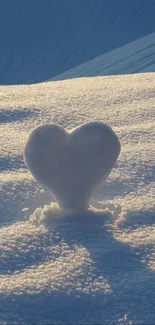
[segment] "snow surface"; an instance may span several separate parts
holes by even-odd
[[[46,0],[46,2],[40,0],[24,1],[0,0],[0,84],[25,84],[41,82],[55,77],[59,75],[61,80],[61,74],[91,60],[93,65],[92,70],[89,63],[86,70],[82,68],[78,73],[83,77],[90,75],[96,76],[108,74],[133,73],[145,71],[150,72],[155,71],[154,54],[155,39],[153,33],[155,33],[155,0],[125,0],[73,0]],[[123,62],[120,65],[118,54]],[[123,50],[127,51],[124,57]],[[123,46],[127,46],[126,50]],[[117,48],[119,52],[115,52]]]
[[[0,235],[1,265],[0,288],[1,295],[0,308],[0,324],[128,324],[155,324],[155,318],[154,302],[155,296],[155,230],[154,226],[155,212],[155,96],[154,88],[155,78],[154,73],[121,76],[84,78],[44,83],[36,85],[14,86],[0,86],[1,99],[0,112],[0,140],[2,144],[0,148],[1,165]],[[121,143],[121,153],[116,164],[106,182],[96,192],[91,200],[92,208],[86,215],[67,217],[62,215],[53,200],[50,193],[43,189],[28,172],[23,160],[23,151],[28,136],[32,129],[42,123],[57,123],[68,129],[72,129],[80,124],[95,120],[103,122],[111,126],[118,136]]]
[[[9,1],[1,0],[0,5],[0,85],[0,120],[0,278],[0,324],[6,325],[23,324],[155,324],[155,311],[154,307],[155,293],[155,162],[155,73],[155,23],[155,0],[139,0],[133,1],[117,0],[66,0],[38,1]],[[39,185],[28,171],[23,160],[23,151],[29,135],[33,128],[43,123],[57,123],[69,130],[89,121],[98,121],[108,124],[117,134],[121,143],[121,153],[117,162],[108,178],[92,197],[90,209],[83,214],[66,215],[62,213],[49,192]]]
[[[116,75],[147,72],[155,72],[155,32],[149,35],[141,38],[128,44],[118,48],[87,62],[76,67],[61,74],[49,79],[49,81],[55,80],[59,80],[84,77],[100,76],[111,75]]]

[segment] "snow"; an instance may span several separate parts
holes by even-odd
[[[0,324],[6,325],[21,324],[122,324],[155,324],[155,311],[154,307],[155,293],[155,171],[155,73],[154,52],[155,40],[155,0],[118,1],[96,0],[63,1],[59,0],[47,1],[45,6],[43,1],[9,2],[2,0],[0,4],[0,137],[0,306]],[[42,124],[55,123],[69,131],[82,124],[99,121],[111,127],[119,138],[121,145],[121,151],[117,161],[107,179],[92,195],[88,211],[69,214],[61,211],[50,192],[36,181],[26,167],[23,155],[25,146],[33,129]]]
[[[0,289],[1,293],[0,316],[2,324],[35,324],[63,324],[100,324],[104,323],[123,324],[144,324],[148,323],[153,324],[155,320],[154,305],[154,298],[155,232],[154,228],[155,204],[155,181],[154,164],[155,150],[154,146],[155,136],[155,108],[154,91],[155,77],[154,73],[117,76],[84,78],[44,83],[36,85],[14,86],[1,86],[1,120],[0,133],[2,145],[0,151],[2,161],[0,178],[2,187],[0,204],[1,218],[0,240],[1,246],[1,268]],[[83,123],[97,120],[110,126],[117,134],[121,143],[121,152],[117,162],[108,178],[92,197],[90,211],[86,214],[67,217],[60,212],[49,192],[45,190],[34,179],[28,171],[23,160],[23,153],[26,142],[32,129],[42,123],[57,123],[69,130]]]
[[[154,55],[155,51],[155,32],[149,35],[141,38],[128,44],[118,48],[87,62],[76,67],[61,74],[59,74],[54,77],[49,79],[49,81],[54,80],[59,80],[75,78],[86,77],[92,77],[97,76],[129,74],[133,73],[146,72],[155,72],[155,59]]]
[[[79,212],[88,209],[90,197],[91,197],[94,190],[107,178],[115,164],[120,152],[120,142],[113,130],[103,123],[97,122],[93,122],[83,124],[68,132],[62,127],[56,124],[42,124],[32,130],[24,149],[24,159],[28,168],[36,180],[51,191],[62,210],[73,213],[74,211]]]
[[[119,70],[123,73],[131,73],[130,70],[135,73],[140,71],[140,65],[144,72],[144,65],[147,72],[154,71],[154,38],[150,39],[155,31],[155,4],[154,0],[138,0],[134,1],[114,0],[109,1],[105,0],[64,0],[66,1],[57,0],[47,1],[45,6],[44,1],[30,2],[32,1],[20,2],[21,1],[13,2],[9,1],[9,8],[6,0],[0,0],[0,9],[0,84],[27,84],[41,82],[55,77],[67,71],[91,60],[95,59],[93,70],[99,71],[98,65],[102,67],[102,71],[98,74],[119,74]],[[115,65],[118,61],[113,54],[109,63],[108,56],[104,57],[109,52],[121,48],[127,45],[130,51],[123,59],[123,70],[120,64],[118,70]],[[141,50],[140,57],[135,47],[130,49],[130,42],[138,42],[136,46]],[[86,72],[82,68],[82,77],[87,77],[91,70],[89,65]],[[103,58],[103,62],[96,62],[96,57]],[[130,52],[134,58],[127,58]],[[140,39],[144,38],[141,43]],[[138,62],[138,71],[137,68],[137,60]],[[141,56],[143,63],[140,59]]]

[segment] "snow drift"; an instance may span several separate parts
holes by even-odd
[[[2,145],[0,149],[1,169],[0,179],[1,185],[0,216],[0,257],[0,320],[2,324],[82,324],[147,324],[155,324],[154,302],[155,298],[155,230],[154,224],[155,208],[155,168],[154,164],[155,150],[155,124],[154,117],[155,107],[155,74],[140,74],[133,75],[75,79],[71,80],[41,83],[37,85],[13,86],[0,86],[2,95],[0,115],[3,122],[0,126],[0,136]],[[43,189],[29,174],[23,160],[24,147],[31,130],[42,123],[56,123],[70,129],[94,119],[99,120],[111,126],[119,137],[122,150],[117,162],[107,180],[94,194],[91,204],[94,208],[84,215],[71,215],[69,219],[60,214],[58,207],[54,204],[51,194]]]

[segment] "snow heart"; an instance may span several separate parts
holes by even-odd
[[[28,168],[37,181],[50,190],[58,203],[62,210],[75,212],[85,210],[89,207],[89,200],[96,187],[107,178],[113,167],[117,159],[120,152],[120,143],[118,138],[112,129],[103,123],[97,122],[90,122],[82,125],[70,131],[66,130],[60,126],[55,124],[45,124],[35,128],[30,135],[26,144],[24,152],[25,161]]]

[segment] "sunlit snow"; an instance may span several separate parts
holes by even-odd
[[[4,325],[23,324],[69,324],[115,324],[155,324],[155,200],[155,73],[155,0],[126,1],[122,0],[70,0],[34,1],[9,1],[1,0],[0,5],[0,164],[0,323]],[[25,146],[32,130],[41,124],[56,123],[68,131],[82,124],[95,121],[101,122],[110,126],[118,136],[121,144],[121,152],[109,176],[92,195],[88,211],[77,213],[68,213],[61,211],[50,192],[35,180],[26,167],[23,156]]]
[[[155,155],[155,105],[154,90],[155,78],[154,74],[142,74],[125,76],[89,78],[52,82],[28,86],[6,86],[0,88],[2,96],[1,105],[1,125],[0,129],[1,143],[1,173],[0,177],[2,188],[0,205],[1,215],[1,228],[0,232],[1,250],[1,275],[0,288],[2,300],[0,306],[2,323],[63,323],[83,323],[100,324],[104,322],[111,323],[154,323],[155,318],[154,309],[154,274],[155,256],[154,243],[155,179],[154,159]],[[67,219],[61,213],[56,205],[50,205],[53,200],[51,194],[40,186],[29,173],[23,161],[23,150],[29,134],[33,128],[41,123],[57,123],[69,129],[77,126],[82,123],[95,120],[104,122],[113,128],[120,140],[122,149],[116,165],[113,169],[107,180],[95,193],[91,202],[93,208],[87,215],[73,216]]]

